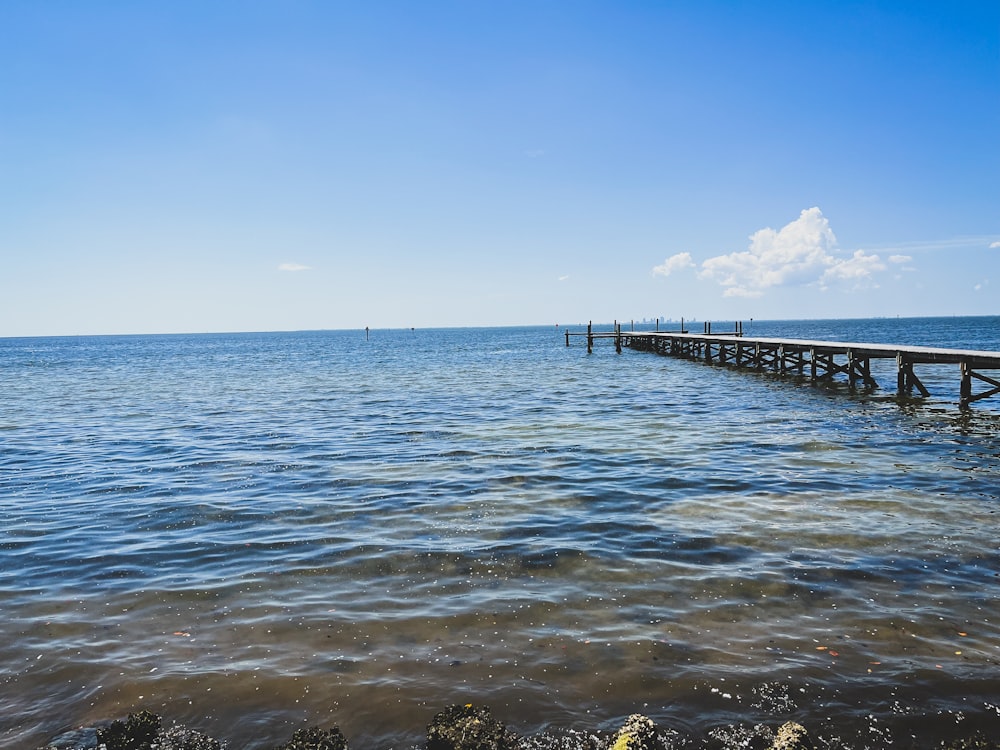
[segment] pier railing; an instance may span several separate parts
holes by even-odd
[[[704,333],[689,332],[682,321],[679,331],[623,331],[620,323],[615,323],[612,331],[595,332],[591,323],[585,332],[565,332],[566,346],[570,345],[570,338],[586,336],[588,353],[592,353],[595,340],[613,339],[619,354],[623,347],[744,369],[808,376],[810,382],[830,380],[839,375],[845,376],[852,388],[859,383],[872,390],[879,387],[871,368],[871,360],[896,360],[897,391],[904,396],[916,391],[923,397],[930,397],[930,392],[914,371],[914,365],[958,365],[960,369],[959,405],[964,408],[974,402],[1000,394],[1000,372],[994,378],[982,372],[1000,370],[1000,352],[915,346],[751,337],[745,337],[740,322],[730,333],[712,333],[710,324],[704,324]],[[986,389],[974,393],[974,383],[985,384]]]

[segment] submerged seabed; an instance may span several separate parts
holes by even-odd
[[[66,729],[148,709],[245,748],[268,748],[305,724],[339,725],[357,748],[420,744],[428,717],[450,703],[482,702],[520,735],[561,727],[614,730],[633,711],[694,737],[720,736],[732,724],[802,722],[813,734],[854,746],[919,745],[981,729],[1000,736],[998,495],[1000,491],[1000,408],[988,401],[958,410],[958,370],[917,371],[936,398],[900,403],[890,388],[872,393],[728,370],[644,353],[563,344],[561,329],[533,328],[351,332],[0,340],[0,608],[0,745],[33,749]],[[997,318],[754,323],[749,334],[924,344],[999,350]]]

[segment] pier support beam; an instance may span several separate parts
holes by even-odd
[[[932,395],[914,372],[914,365],[961,365],[960,404],[964,408],[977,401],[1000,395],[1000,374],[986,376],[981,370],[1000,370],[1000,352],[978,351],[926,347],[764,338],[743,340],[739,326],[735,334],[699,335],[686,332],[624,332],[617,320],[612,331],[594,332],[592,322],[588,324],[586,333],[564,332],[567,347],[572,336],[587,336],[587,354],[593,353],[594,339],[614,339],[617,353],[621,353],[624,347],[690,359],[721,366],[733,365],[742,368],[786,374],[808,375],[812,382],[832,381],[838,376],[845,376],[853,389],[859,380],[868,388],[879,388],[872,372],[872,360],[896,360],[898,394],[904,396],[916,390],[924,397]],[[987,386],[976,394],[973,381],[979,381]]]
[[[961,367],[962,376],[960,390],[960,407],[966,407],[973,402],[999,394],[1000,394],[1000,381],[994,379],[973,371],[969,363],[962,361]],[[972,389],[972,379],[980,380],[994,386],[991,389],[977,394],[973,394]]]
[[[870,367],[870,359],[861,357],[856,357],[853,351],[849,350],[847,353],[848,359],[848,374],[850,387],[854,387],[856,380],[861,380],[867,388],[878,388],[878,384],[871,374]]]
[[[929,397],[930,393],[913,371],[913,363],[905,358],[903,354],[901,353],[897,355],[897,388],[900,395],[911,393],[914,387],[920,392],[923,397]]]

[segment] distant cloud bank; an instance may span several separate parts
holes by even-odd
[[[995,241],[997,242],[993,242],[988,246],[992,249],[1000,248],[1000,241]]]
[[[849,284],[855,286],[870,284],[876,273],[888,268],[877,254],[868,254],[863,250],[856,250],[849,256],[838,254],[836,237],[819,207],[802,210],[799,217],[779,230],[764,227],[750,236],[750,244],[747,250],[709,258],[701,263],[697,277],[717,282],[724,289],[723,297],[760,297],[770,288],[793,285],[816,285],[823,289],[835,284]],[[697,266],[689,252],[682,252],[672,256],[653,268],[654,275],[666,276]],[[888,259],[894,263],[905,263],[912,259],[898,254]]]
[[[308,270],[312,267],[296,263],[283,263],[278,266],[278,271],[295,272]]]

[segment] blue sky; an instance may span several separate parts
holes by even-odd
[[[462,2],[134,2],[5,0],[0,15],[0,336],[567,323],[652,318],[747,319],[1000,314],[1000,2],[715,2],[466,1]]]

